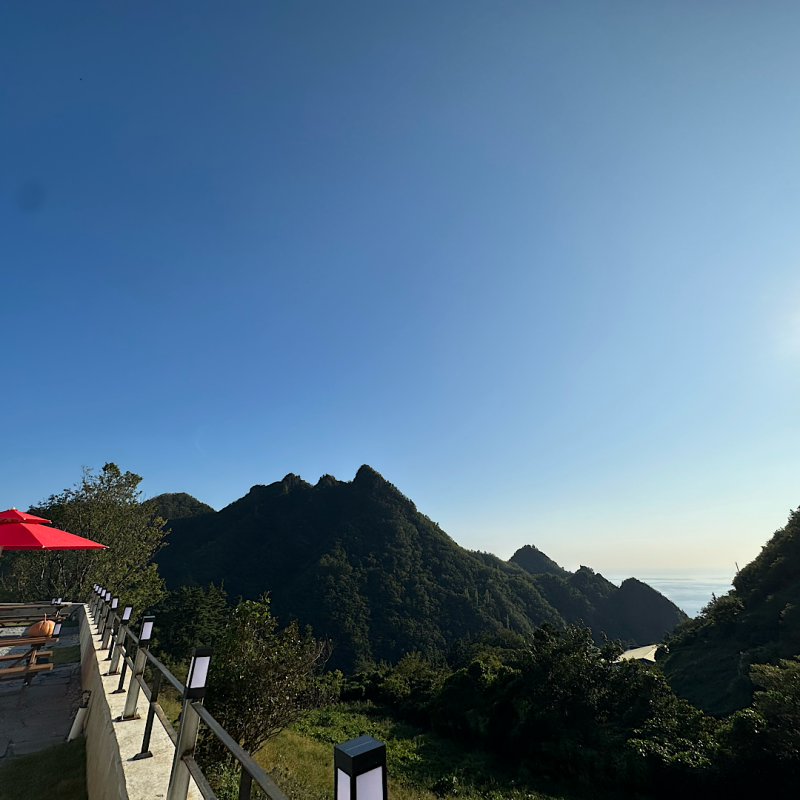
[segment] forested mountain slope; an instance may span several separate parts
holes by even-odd
[[[217,513],[170,520],[169,545],[159,555],[159,569],[170,587],[223,582],[230,596],[253,597],[270,590],[275,613],[284,620],[295,617],[335,640],[334,664],[348,669],[379,659],[395,660],[408,651],[442,651],[459,638],[505,627],[527,634],[542,621],[560,625],[580,619],[591,625],[598,639],[601,631],[634,645],[658,641],[685,615],[664,597],[642,583],[620,589],[585,567],[575,573],[532,575],[518,564],[461,548],[406,497],[368,466],[361,467],[352,483],[324,475],[315,487],[292,474],[268,486],[254,486],[246,496]]]
[[[701,615],[679,626],[669,641],[669,653],[661,663],[675,692],[709,713],[722,714],[747,706],[751,701],[754,688],[748,674],[751,664],[777,663],[778,659],[800,655],[800,510],[791,513],[787,525],[776,532],[755,560],[742,569],[734,579],[734,589],[707,606]]]

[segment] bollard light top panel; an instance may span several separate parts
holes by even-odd
[[[386,748],[383,743],[371,736],[365,735],[334,746],[334,756],[335,766],[351,776],[359,775],[378,766],[386,766]]]

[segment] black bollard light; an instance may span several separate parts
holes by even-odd
[[[386,748],[384,744],[371,736],[366,735],[345,742],[334,747],[334,800],[387,800]]]

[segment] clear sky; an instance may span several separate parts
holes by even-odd
[[[324,472],[348,481],[363,462],[377,469],[463,545],[507,556],[531,542],[568,567],[732,567],[749,561],[800,500],[800,7],[796,2],[631,2],[252,0],[240,2],[38,2],[0,5],[0,267],[2,271],[2,442],[0,505],[24,507],[76,482],[82,466],[114,462],[143,476],[146,495],[184,490],[218,508],[292,471],[315,483]]]

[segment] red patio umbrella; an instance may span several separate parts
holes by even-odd
[[[12,509],[0,512],[0,554],[4,550],[32,550],[36,549],[55,550],[80,549],[105,549],[106,545],[55,528],[47,527],[49,520]]]

